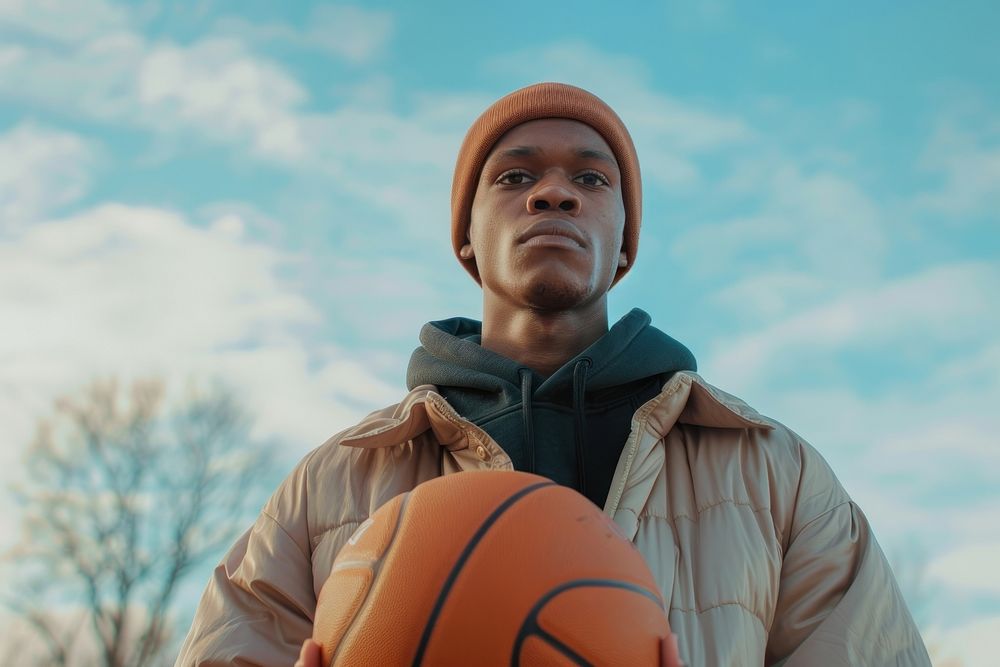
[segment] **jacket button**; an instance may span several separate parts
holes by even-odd
[[[484,461],[489,460],[490,455],[485,446],[479,444],[476,448],[476,453],[479,458]]]

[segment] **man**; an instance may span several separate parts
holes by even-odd
[[[317,647],[308,640],[317,594],[329,574],[333,558],[357,526],[385,501],[432,477],[467,469],[527,469],[578,489],[607,512],[644,555],[661,588],[683,660],[690,665],[929,665],[928,656],[870,527],[818,453],[793,432],[696,376],[694,358],[684,346],[651,326],[647,314],[635,309],[609,329],[606,293],[633,265],[638,247],[641,204],[639,165],[629,134],[617,115],[598,98],[572,86],[547,83],[520,89],[496,102],[472,125],[459,154],[452,191],[452,241],[459,260],[484,289],[483,323],[461,318],[426,324],[408,370],[409,395],[339,434],[306,457],[268,502],[257,522],[231,550],[209,583],[177,664],[293,664],[315,664]]]

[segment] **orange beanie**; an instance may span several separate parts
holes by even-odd
[[[511,128],[528,121],[546,118],[562,118],[580,121],[594,128],[609,145],[619,165],[625,214],[623,248],[629,261],[627,265],[618,269],[613,284],[620,280],[633,264],[637,250],[641,217],[641,183],[638,159],[630,135],[619,117],[605,102],[586,90],[561,83],[540,83],[514,91],[497,101],[481,114],[468,131],[459,152],[453,180],[451,200],[452,218],[452,237],[454,252],[466,270],[481,284],[475,259],[462,259],[458,252],[466,242],[472,205],[483,165],[494,145]]]

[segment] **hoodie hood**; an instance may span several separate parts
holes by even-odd
[[[482,324],[478,321],[460,317],[427,323],[420,331],[420,346],[412,353],[407,373],[408,388],[432,383],[459,414],[487,432],[510,455],[515,469],[538,473],[580,490],[600,506],[630,427],[632,415],[637,407],[657,394],[665,381],[677,370],[696,370],[695,358],[685,346],[651,325],[649,314],[635,308],[613,325],[606,334],[545,378],[523,364],[481,347]]]
[[[570,360],[549,377],[545,378],[515,361],[481,347],[482,325],[480,321],[459,317],[426,323],[421,330],[419,338],[422,345],[413,352],[407,372],[407,386],[411,389],[422,384],[432,384],[442,388],[460,388],[496,395],[502,404],[505,396],[520,402],[522,375],[527,370],[533,375],[533,397],[537,400],[557,400],[570,396],[575,366],[581,361],[589,361],[587,389],[593,391],[619,386],[641,379],[682,370],[696,371],[696,359],[684,345],[651,325],[651,317],[636,307],[624,316],[603,336]],[[459,410],[460,414],[474,422],[473,417]]]

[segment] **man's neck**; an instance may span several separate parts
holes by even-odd
[[[607,302],[603,299],[580,310],[548,312],[541,312],[529,309],[500,310],[485,306],[482,333],[482,347],[514,360],[547,377],[608,332]]]

